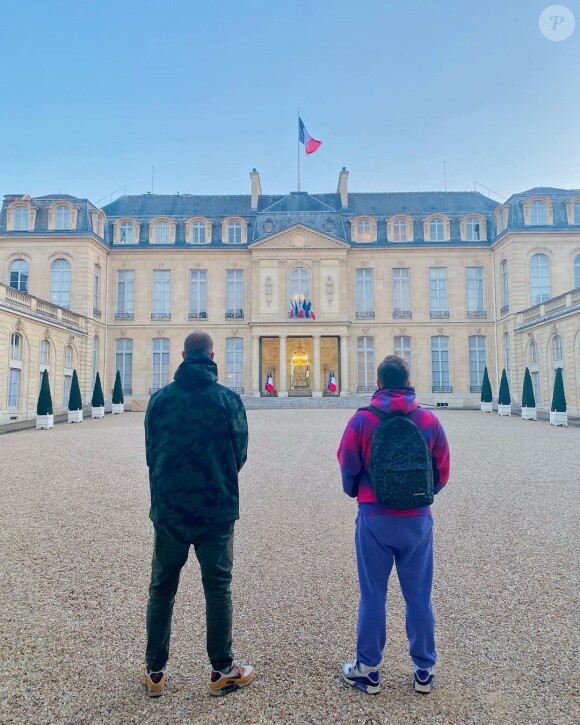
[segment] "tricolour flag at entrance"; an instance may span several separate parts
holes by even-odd
[[[335,393],[337,390],[336,380],[335,378],[334,371],[331,371],[329,377],[327,388],[330,392]]]
[[[306,155],[310,154],[316,151],[320,147],[322,142],[311,137],[306,130],[303,121],[299,116],[299,141],[304,144]]]
[[[275,389],[272,376],[270,372],[267,373],[265,388],[267,392],[272,393],[276,390]]]

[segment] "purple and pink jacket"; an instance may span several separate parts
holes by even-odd
[[[337,455],[341,470],[344,492],[349,496],[358,499],[359,511],[366,514],[402,516],[432,515],[430,506],[417,509],[401,510],[389,509],[379,504],[372,488],[369,477],[371,448],[373,435],[380,422],[378,418],[369,411],[359,410],[350,419],[343,434]],[[432,457],[434,480],[434,493],[438,493],[448,481],[450,466],[450,455],[448,443],[442,426],[439,420],[433,413],[418,406],[413,388],[376,390],[370,404],[387,413],[395,411],[403,411],[417,425],[424,437]]]

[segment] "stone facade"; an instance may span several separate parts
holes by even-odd
[[[70,365],[77,369],[84,401],[89,404],[94,374],[100,371],[106,398],[110,400],[116,369],[121,368],[128,407],[144,410],[152,390],[169,381],[180,361],[184,336],[194,329],[204,329],[213,336],[221,380],[245,395],[265,395],[266,374],[271,373],[277,395],[328,395],[327,380],[333,372],[340,395],[371,393],[377,364],[385,355],[396,351],[410,360],[414,385],[423,404],[478,407],[483,364],[487,364],[495,396],[502,368],[507,367],[515,403],[520,399],[525,366],[532,370],[540,410],[549,408],[555,367],[563,367],[569,411],[574,416],[580,407],[580,194],[560,189],[531,189],[500,204],[475,192],[348,194],[348,171],[342,169],[336,194],[264,196],[257,171],[252,171],[250,196],[124,196],[99,210],[87,200],[63,195],[34,198],[23,195],[6,195],[0,217],[0,423],[34,416],[41,369],[48,365],[56,414],[64,409]]]

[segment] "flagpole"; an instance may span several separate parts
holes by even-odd
[[[300,180],[300,134],[299,132],[297,142],[297,190],[299,193],[301,189]],[[298,129],[299,131],[300,122],[299,107],[298,110]]]

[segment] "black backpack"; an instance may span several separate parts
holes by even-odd
[[[430,505],[434,499],[434,486],[432,460],[425,440],[420,430],[414,422],[401,411],[386,413],[372,405],[360,410],[368,410],[379,418],[380,422],[374,434],[371,447],[371,462],[369,474],[372,487],[379,503],[389,508],[397,510],[415,509]]]

